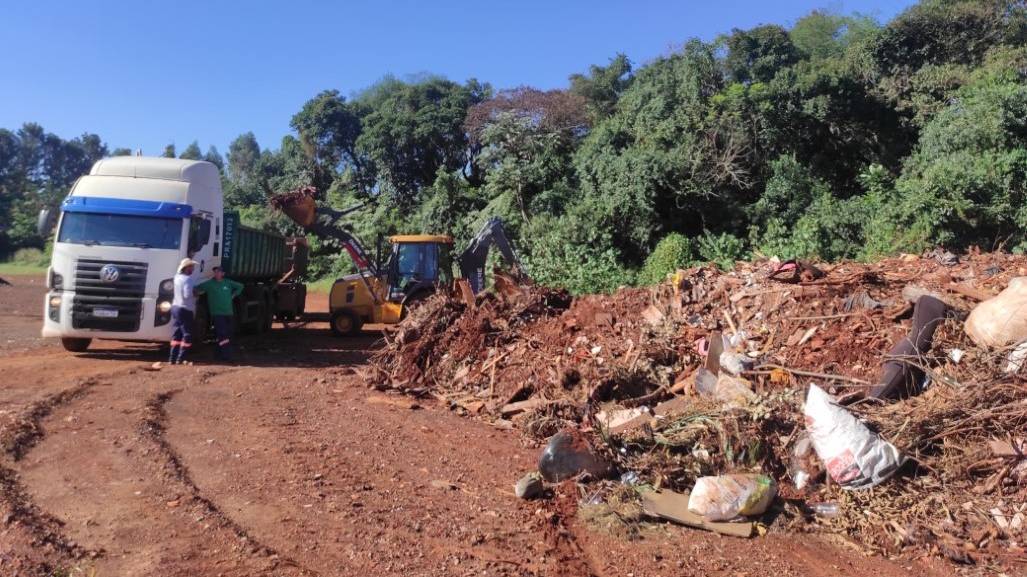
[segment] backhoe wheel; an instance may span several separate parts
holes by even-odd
[[[77,353],[86,351],[90,345],[92,339],[88,338],[61,338],[61,343],[64,349],[70,352],[75,352]]]
[[[342,310],[332,314],[330,323],[332,332],[337,336],[354,336],[359,334],[362,326],[362,322],[357,315],[350,311]]]
[[[423,288],[406,296],[401,303],[402,307],[400,315],[400,321],[405,320],[412,310],[416,309],[418,307],[428,298],[434,294],[434,290],[428,290]]]

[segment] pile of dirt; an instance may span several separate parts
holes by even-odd
[[[980,348],[963,332],[963,318],[979,301],[998,294],[1014,277],[1027,275],[1026,257],[999,253],[970,253],[960,260],[945,252],[920,256],[906,255],[873,263],[783,266],[774,260],[740,264],[730,273],[706,266],[678,272],[669,282],[654,287],[623,289],[612,295],[569,299],[565,293],[533,286],[480,296],[474,301],[438,294],[403,322],[394,338],[373,359],[369,380],[377,387],[428,395],[503,426],[515,426],[536,443],[570,425],[591,432],[623,472],[633,472],[639,485],[688,490],[698,476],[756,470],[775,477],[781,488],[772,529],[833,531],[871,550],[891,554],[914,546],[962,562],[1022,557],[1026,527],[1027,469],[1019,444],[1027,427],[1027,388],[1021,375],[1004,373],[1008,351]],[[817,469],[809,486],[796,487],[792,453],[804,435],[803,402],[809,384],[816,383],[841,399],[860,399],[879,382],[888,359],[913,367],[918,393],[901,400],[866,398],[848,407],[911,459],[898,475],[871,489],[844,492]],[[948,305],[929,350],[912,358],[890,359],[889,349],[910,333],[915,302],[926,294]],[[709,393],[710,375],[716,376],[720,362],[739,362],[734,379],[748,389],[735,400]],[[813,514],[816,503],[831,503],[828,516]],[[734,357],[711,359],[722,344]],[[1004,443],[1014,450],[1003,452],[995,447]]]

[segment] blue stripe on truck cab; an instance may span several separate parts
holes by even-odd
[[[142,216],[147,217],[180,218],[186,218],[192,215],[192,207],[188,205],[169,202],[101,197],[68,196],[61,206],[62,211]]]

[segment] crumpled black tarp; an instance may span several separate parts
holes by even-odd
[[[896,359],[907,359],[916,363],[920,356],[930,350],[937,326],[944,321],[947,305],[937,298],[925,295],[920,297],[915,305],[910,333],[896,343],[888,353],[889,360],[885,361],[881,377],[877,384],[868,390],[867,397],[885,399],[907,397],[917,393],[919,384],[924,380],[924,374],[922,370],[910,364]]]

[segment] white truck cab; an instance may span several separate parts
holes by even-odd
[[[197,282],[212,276],[211,268],[221,263],[223,203],[219,171],[212,163],[179,159],[125,156],[106,159],[96,162],[88,175],[79,178],[62,204],[47,280],[48,291],[44,305],[43,337],[60,337],[67,350],[84,351],[92,339],[167,341],[171,336],[170,314],[173,286],[171,281],[182,258],[189,256],[199,263],[194,272]]]

